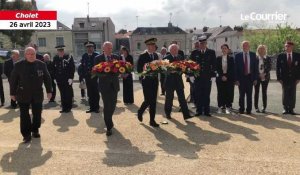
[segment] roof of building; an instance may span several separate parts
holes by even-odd
[[[74,18],[74,22],[72,26],[72,29],[75,30],[103,30],[103,26],[104,27],[106,22],[108,21],[112,23],[112,21],[110,17],[87,17],[83,18]],[[83,25],[81,28],[80,24],[83,23]]]
[[[216,38],[221,38],[235,36],[241,36],[242,34],[242,32],[236,31],[226,31],[215,37]]]
[[[59,21],[57,21],[57,29],[60,30],[71,30],[71,29]]]
[[[186,34],[186,32],[181,29],[182,28],[171,26],[173,27],[139,27],[135,29],[132,33],[132,35],[153,35],[170,34]]]

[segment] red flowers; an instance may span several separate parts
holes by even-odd
[[[119,60],[111,60],[113,61],[102,62],[94,66],[92,70],[92,75],[95,76],[101,76],[109,74],[114,74],[118,75],[127,74],[133,71],[133,67],[131,64],[131,63]]]

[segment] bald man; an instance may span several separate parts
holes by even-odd
[[[39,129],[41,125],[41,120],[42,104],[44,96],[43,91],[43,84],[45,85],[48,99],[52,98],[51,97],[51,78],[46,66],[42,61],[36,59],[36,53],[35,49],[31,47],[27,47],[24,54],[26,59],[20,61],[16,63],[10,77],[10,91],[11,99],[18,102],[20,109],[21,135],[22,133],[24,143],[27,143],[31,141],[31,133],[33,138],[40,138]],[[30,116],[29,111],[30,106],[32,107],[32,121]]]

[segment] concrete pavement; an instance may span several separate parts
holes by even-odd
[[[158,96],[157,115],[157,122],[169,121],[166,125],[161,124],[159,129],[149,127],[149,114],[145,112],[143,124],[137,121],[136,112],[143,99],[140,84],[135,83],[135,105],[125,106],[122,102],[121,92],[119,97],[116,111],[114,116],[115,128],[111,137],[105,137],[105,127],[102,114],[86,114],[84,110],[88,108],[85,101],[81,101],[78,84],[74,84],[75,94],[75,107],[71,113],[65,114],[59,114],[59,104],[46,104],[43,113],[43,123],[41,129],[41,139],[33,139],[32,144],[21,144],[22,138],[19,132],[19,109],[12,110],[5,107],[0,109],[0,174],[116,174],[163,174],[293,174],[300,174],[300,116],[283,116],[276,114],[281,112],[281,91],[278,83],[270,83],[269,88],[268,110],[273,112],[268,114],[240,115],[218,115],[214,113],[212,118],[196,117],[187,122],[183,120],[181,113],[178,113],[178,102],[174,100],[174,107],[172,115],[173,119],[168,121],[163,115],[164,96]],[[216,88],[214,83],[211,98],[211,105],[216,107]],[[300,89],[298,85],[296,112],[300,112]],[[236,88],[234,108],[237,108],[238,93]],[[8,97],[7,83],[5,79],[5,93]]]

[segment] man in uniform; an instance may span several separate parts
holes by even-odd
[[[146,77],[141,77],[140,76],[142,85],[144,97],[144,101],[140,107],[138,111],[138,119],[141,123],[143,119],[143,114],[145,110],[149,107],[150,117],[150,125],[153,127],[159,127],[159,124],[155,123],[156,106],[157,99],[158,85],[158,77],[156,76],[144,76]],[[143,72],[143,68],[145,64],[159,59],[157,53],[155,53],[155,46],[157,39],[155,38],[151,38],[147,40],[146,39],[145,43],[147,47],[147,50],[139,56],[138,62],[137,65],[137,69],[138,73],[139,73]]]
[[[171,113],[173,104],[174,92],[175,91],[176,91],[181,109],[181,111],[185,120],[186,120],[193,117],[189,115],[189,111],[185,97],[184,90],[184,86],[182,78],[182,74],[175,73],[171,73],[166,76],[165,86],[166,90],[165,107],[164,106],[166,117],[171,120]],[[171,63],[175,61],[185,60],[184,59],[181,55],[178,54],[178,50],[179,48],[177,44],[171,44],[168,49],[170,53],[170,54],[163,59],[167,59]]]
[[[43,59],[43,60],[45,63],[47,67],[47,68],[52,80],[51,82],[52,86],[52,95],[50,100],[48,101],[51,102],[55,102],[56,92],[56,84],[54,80],[54,65],[52,61],[50,60],[50,56],[48,54],[44,54]]]
[[[43,91],[43,84],[45,84],[48,99],[52,98],[51,97],[51,78],[45,64],[41,61],[36,59],[36,54],[35,49],[31,47],[27,47],[25,50],[25,60],[22,60],[16,63],[14,68],[11,74],[10,81],[10,92],[11,98],[15,101],[17,100],[20,107],[20,121],[21,133],[23,137],[23,141],[26,143],[31,141],[31,133],[34,138],[40,138],[39,129],[41,124],[41,120],[42,104],[44,96]],[[29,111],[30,106],[32,107],[32,121],[30,116]]]
[[[284,109],[283,114],[288,114],[297,115],[294,111],[296,100],[296,87],[300,80],[300,57],[299,53],[293,52],[294,43],[291,41],[287,41],[285,44],[285,52],[278,55],[277,62],[277,67],[276,71],[277,75],[277,79],[280,83],[282,86],[282,94],[283,92],[282,99],[283,107]]]
[[[73,92],[72,85],[74,76],[75,68],[74,61],[72,56],[68,54],[65,54],[64,49],[65,45],[60,45],[55,47],[57,49],[58,53],[53,59],[54,69],[54,76],[56,80],[60,92],[62,111],[61,109],[60,113],[66,113],[70,112],[72,108],[72,104]]]
[[[114,126],[112,119],[112,117],[116,107],[118,91],[120,90],[119,79],[118,75],[116,74],[110,74],[103,76],[99,77],[99,90],[102,96],[103,102],[103,110],[105,123],[107,128],[106,135],[108,136],[112,135],[112,129]],[[113,47],[111,42],[107,41],[103,43],[103,53],[95,57],[95,65],[105,61],[120,60],[120,59],[118,55],[112,54],[112,49]]]
[[[15,63],[19,61],[20,59],[20,55],[18,50],[12,50],[10,55],[11,59],[5,61],[4,66],[4,73],[8,79],[9,83],[10,81],[11,73],[14,67]],[[15,100],[11,99],[11,106],[9,106],[13,109],[17,108],[17,102]]]
[[[98,84],[97,82],[98,78],[96,77],[92,78],[91,72],[94,65],[95,59],[95,57],[99,55],[98,53],[94,52],[95,44],[94,42],[88,41],[89,42],[85,42],[84,44],[87,49],[87,53],[84,53],[82,56],[81,62],[82,70],[82,75],[85,80],[87,88],[88,101],[89,103],[90,109],[86,111],[86,113],[90,113],[92,112],[99,113],[99,103],[100,97],[98,88]]]
[[[190,59],[196,62],[200,65],[200,74],[199,76],[195,78],[195,102],[197,110],[196,116],[200,116],[204,111],[204,115],[211,118],[210,109],[210,100],[211,86],[212,82],[210,78],[215,77],[215,70],[216,58],[215,51],[207,48],[207,40],[206,36],[203,36],[199,38],[199,50],[194,50],[190,56]]]

